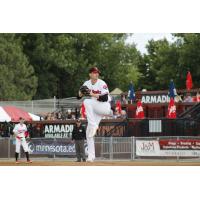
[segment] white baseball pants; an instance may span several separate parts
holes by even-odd
[[[25,138],[24,137],[20,139],[16,138],[16,153],[20,153],[20,150],[21,144],[25,152],[28,152],[28,145]]]
[[[95,158],[95,150],[94,137],[98,128],[100,122],[103,116],[109,115],[112,113],[111,108],[111,106],[109,102],[100,102],[94,99],[85,99],[84,102],[85,107],[86,111],[86,115],[88,123],[87,130],[86,128],[86,133],[88,148],[88,160],[94,160]]]

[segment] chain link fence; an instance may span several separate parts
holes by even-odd
[[[95,143],[96,157],[100,160],[128,160],[132,161],[143,160],[177,160],[177,161],[189,159],[190,160],[200,161],[200,137],[187,137],[180,136],[176,137],[112,137],[95,137]],[[76,155],[74,143],[69,139],[33,138],[28,142],[29,146],[29,150],[32,158],[48,159],[61,158],[75,158]],[[13,159],[15,151],[15,138],[0,138],[0,159]],[[87,156],[87,144],[85,141],[85,151]],[[20,156],[24,157],[23,150]]]
[[[35,100],[31,101],[0,101],[0,106],[6,106],[10,105],[11,106],[15,106],[24,110],[31,113],[38,114],[43,113],[52,112],[56,110],[57,101],[55,98],[53,99]]]
[[[57,109],[64,108],[75,108],[80,107],[81,103],[84,100],[77,100],[77,98],[75,97],[60,99],[56,99],[56,97],[55,97],[51,99],[36,100],[28,101],[0,101],[0,106],[6,106],[8,105],[15,106],[24,110],[31,113],[38,114],[52,112],[56,111]]]

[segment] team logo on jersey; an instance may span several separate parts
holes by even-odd
[[[101,94],[101,91],[97,90],[93,90],[91,91],[95,94]]]
[[[104,89],[108,89],[108,86],[106,85],[103,86]]]

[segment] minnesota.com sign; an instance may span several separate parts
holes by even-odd
[[[53,140],[44,141],[35,139],[28,143],[29,149],[31,154],[49,154],[66,155],[74,155],[76,154],[75,149],[75,145],[69,140],[62,141],[56,140],[51,139]]]

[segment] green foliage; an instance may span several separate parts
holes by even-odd
[[[188,70],[190,70],[192,74],[193,78],[194,86],[196,88],[200,86],[200,47],[200,34],[174,34],[175,39],[176,39],[173,43],[169,43],[166,39],[155,41],[151,40],[147,45],[148,54],[141,56],[139,65],[138,66],[140,73],[142,73],[142,76],[140,80],[143,88],[150,90],[157,90],[168,89],[170,79],[173,79],[177,88],[181,89],[185,89],[186,75]]]
[[[0,34],[0,99],[3,100],[26,100],[30,99],[35,95],[37,86],[37,79],[35,75],[34,74],[34,69],[29,63],[27,58],[23,53],[20,45],[16,39],[15,41],[15,35],[13,34]]]
[[[29,57],[30,63],[34,66],[36,74],[38,78],[38,88],[35,97],[36,99],[45,98],[51,98],[55,96],[62,98],[76,95],[78,89],[83,82],[88,79],[88,70],[91,66],[96,65],[99,67],[102,72],[101,77],[108,83],[110,90],[114,89],[116,86],[127,91],[128,84],[132,79],[136,84],[140,74],[137,69],[137,65],[139,54],[135,47],[125,44],[127,34],[86,34],[29,34],[17,35],[23,45],[24,53]]]
[[[194,86],[199,88],[200,82],[200,34],[173,34],[176,40],[170,43],[165,39],[156,41],[152,40],[148,42],[147,47],[148,54],[141,55],[137,50],[134,44],[127,44],[126,41],[128,34],[105,34],[89,33],[43,34],[40,33],[36,34],[0,34],[0,99],[5,100],[21,100],[51,98],[55,96],[58,98],[64,98],[76,95],[78,89],[83,82],[88,79],[88,69],[92,66],[97,65],[101,71],[101,78],[105,80],[109,87],[110,91],[117,87],[122,89],[123,91],[127,91],[130,81],[133,81],[136,91],[145,88],[148,90],[157,90],[168,89],[170,79],[173,79],[177,88],[185,88],[185,81],[188,68],[191,72],[193,77]]]
[[[180,52],[179,61],[178,65],[180,66],[180,74],[179,78],[180,82],[180,86],[185,88],[185,80],[188,69],[191,73],[193,78],[193,84],[195,88],[200,87],[200,42],[200,34],[198,33],[192,33],[190,34],[175,34],[176,37],[178,37],[178,40],[177,40],[179,52]]]

